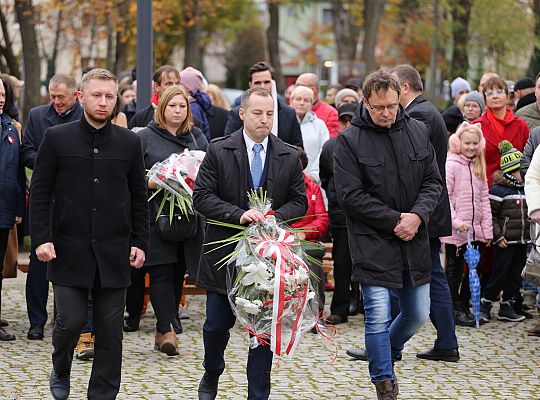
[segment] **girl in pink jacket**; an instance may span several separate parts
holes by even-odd
[[[467,232],[469,232],[474,245],[480,247],[484,245],[488,246],[493,238],[492,219],[486,173],[485,153],[485,141],[479,124],[470,124],[465,121],[449,139],[449,152],[446,164],[446,181],[451,207],[453,236],[441,237],[441,242],[445,244],[447,265],[446,274],[453,302],[455,313],[456,324],[463,326],[475,326],[475,321],[468,307],[470,296],[467,277],[464,273],[464,254],[467,243]]]

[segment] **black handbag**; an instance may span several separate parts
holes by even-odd
[[[175,204],[172,221],[170,218],[169,207],[167,204],[163,207],[160,214],[158,215],[160,204],[159,202],[154,201],[154,215],[157,216],[155,221],[158,235],[163,241],[174,242],[180,242],[192,238],[196,236],[200,217],[196,212],[187,216],[181,212]],[[190,132],[193,144],[193,150],[199,150],[194,134]]]
[[[184,215],[176,206],[175,208],[172,220],[170,219],[170,215],[163,210],[169,211],[169,207],[163,207],[162,211],[155,221],[158,235],[162,240],[170,242],[180,242],[193,237],[196,235],[199,223],[199,218],[196,213],[188,216]],[[158,203],[155,207],[155,215],[160,207]]]

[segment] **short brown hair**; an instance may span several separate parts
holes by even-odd
[[[483,87],[483,91],[484,99],[486,99],[486,91],[490,89],[501,89],[505,91],[506,95],[508,95],[508,87],[504,79],[501,78],[497,76],[491,78],[486,81]]]
[[[270,71],[272,79],[274,79],[274,71],[272,67],[269,63],[265,61],[262,61],[255,64],[248,70],[249,76],[249,82],[252,82],[252,78],[253,74],[259,72]]]
[[[180,74],[179,70],[172,66],[168,65],[163,65],[156,70],[153,75],[153,81],[159,85],[161,84],[162,77],[165,75],[175,75],[179,80],[180,82]]]
[[[80,90],[83,91],[90,80],[94,79],[101,80],[109,80],[114,81],[117,91],[118,87],[118,82],[117,78],[113,73],[106,69],[100,68],[94,68],[84,74],[81,80],[80,85]]]
[[[244,93],[241,98],[241,102],[240,107],[244,110],[246,110],[249,105],[249,103],[251,96],[256,95],[264,97],[268,97],[272,98],[270,92],[263,88],[259,87],[253,87],[244,92]]]
[[[158,105],[153,118],[160,128],[166,129],[165,110],[167,106],[175,96],[180,95],[185,99],[187,106],[187,113],[186,118],[176,133],[181,134],[189,132],[192,130],[194,125],[191,108],[189,101],[189,96],[185,89],[181,86],[173,85],[165,90],[163,94],[159,98]]]
[[[370,74],[366,79],[362,88],[363,94],[366,99],[369,99],[373,91],[374,92],[383,92],[385,93],[391,89],[396,91],[399,97],[400,93],[400,87],[399,83],[396,78],[389,73],[379,70]]]
[[[420,74],[415,68],[410,65],[406,64],[401,64],[391,69],[390,73],[396,76],[400,84],[408,84],[412,91],[417,92],[423,92],[423,85]]]

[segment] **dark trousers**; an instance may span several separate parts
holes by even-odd
[[[224,354],[230,335],[229,330],[234,326],[236,318],[233,313],[230,307],[229,301],[226,295],[208,291],[206,302],[206,317],[203,329],[203,338],[205,351],[203,364],[206,371],[211,377],[219,377],[223,372],[225,367]],[[271,385],[270,373],[272,368],[272,363],[273,353],[268,346],[259,346],[254,349],[249,349],[247,368],[248,390],[248,400],[265,400],[269,398]]]
[[[136,269],[132,267],[131,274],[131,285],[127,288],[126,301],[126,312],[128,313],[130,318],[137,318],[141,315],[144,303],[145,285],[145,273],[151,271],[149,270],[155,266],[149,266],[151,267]],[[173,283],[174,289],[174,305],[175,303],[174,315],[177,316],[179,306],[183,291],[183,284],[186,272],[186,266],[183,253],[183,246],[179,246],[179,261],[173,264],[174,274]],[[154,301],[152,298],[152,303],[154,306]]]
[[[9,229],[0,229],[0,260],[2,261],[0,264],[0,312],[1,310],[1,298],[2,282],[3,276],[2,276],[4,264],[5,255],[7,250],[7,246],[9,234]],[[1,311],[0,314],[1,316]]]
[[[49,282],[46,277],[47,268],[47,264],[38,260],[34,249],[32,249],[30,255],[30,260],[28,273],[26,279],[26,298],[28,317],[31,326],[44,326],[47,321],[48,315],[46,306],[47,306],[49,287]]]
[[[139,269],[135,268],[131,268],[131,285],[127,288],[126,297],[126,310],[130,318],[139,318],[141,314],[143,307],[144,303],[145,285],[145,275],[148,270],[144,267]]]
[[[348,314],[350,299],[350,286],[352,267],[352,263],[349,249],[347,228],[332,228],[333,246],[332,254],[333,262],[333,271],[335,286],[330,309],[332,314],[343,316],[347,316]]]
[[[88,399],[99,400],[115,399],[119,391],[121,376],[122,352],[122,342],[123,334],[122,329],[123,313],[125,302],[125,288],[114,289],[92,288],[95,350],[91,375],[88,390]],[[88,295],[88,289],[53,285],[56,306],[57,310],[56,321],[52,337],[53,348],[52,359],[54,370],[61,377],[69,375],[74,352],[81,330],[85,326],[87,319]]]
[[[458,247],[451,244],[446,244],[446,259],[447,263],[446,270],[446,276],[454,308],[457,311],[468,311],[470,296],[468,274],[464,273],[464,264],[465,266],[464,254],[466,250],[466,244]],[[475,241],[471,244],[478,247],[481,252],[481,258],[476,270],[482,270],[484,259],[484,252],[483,243]]]
[[[93,302],[91,290],[89,290],[88,295],[87,319],[87,322],[84,328],[82,329],[81,334],[84,333],[93,333]]]
[[[457,339],[455,333],[454,309],[447,279],[444,271],[440,262],[440,251],[441,245],[439,239],[430,239],[430,248],[432,263],[432,272],[430,286],[430,318],[437,331],[437,338],[434,345],[435,349],[454,349],[458,348]]]
[[[518,298],[522,280],[521,275],[522,269],[524,268],[527,256],[527,244],[513,244],[504,249],[497,246],[494,250],[494,265],[488,282],[484,290],[484,297],[489,300],[495,301],[500,292],[504,289],[503,296],[503,301],[514,299]]]
[[[175,281],[174,272],[174,264],[165,264],[161,265],[156,265],[147,267],[150,275],[150,297],[156,317],[156,330],[164,335],[171,330],[171,323],[173,322],[175,310],[175,292],[174,287]]]

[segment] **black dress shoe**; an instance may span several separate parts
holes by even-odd
[[[459,361],[460,357],[458,349],[438,349],[432,348],[432,349],[425,351],[417,353],[416,356],[418,358],[436,361],[455,362]]]
[[[467,312],[461,311],[455,311],[454,315],[455,319],[455,324],[461,326],[471,327],[475,327],[476,326],[476,322],[474,318],[470,318]]]
[[[330,314],[326,319],[326,323],[328,323],[334,325],[335,325],[348,322],[348,317],[335,314]]]
[[[176,315],[172,321],[172,325],[174,330],[176,334],[181,334],[183,331],[183,329],[180,318],[179,319]]]
[[[27,334],[27,338],[30,340],[42,340],[44,337],[44,328],[43,326],[39,326],[33,325],[35,326],[31,326]]]
[[[128,318],[124,320],[123,331],[125,332],[134,332],[139,330],[140,318]]]
[[[354,297],[351,297],[349,307],[349,315],[354,316],[358,314],[359,312],[359,299]]]
[[[198,400],[213,400],[217,397],[218,385],[219,377],[212,377],[205,372],[200,382],[198,389]]]
[[[54,368],[51,372],[50,381],[50,390],[52,395],[55,400],[64,400],[68,399],[70,390],[70,379],[69,375],[65,377],[60,377],[55,373]]]
[[[357,348],[359,349],[350,349],[346,351],[346,354],[358,360],[364,361],[368,362],[367,351],[361,348]],[[402,360],[402,356],[400,353],[400,355],[396,357],[392,357],[392,362],[400,361]]]

